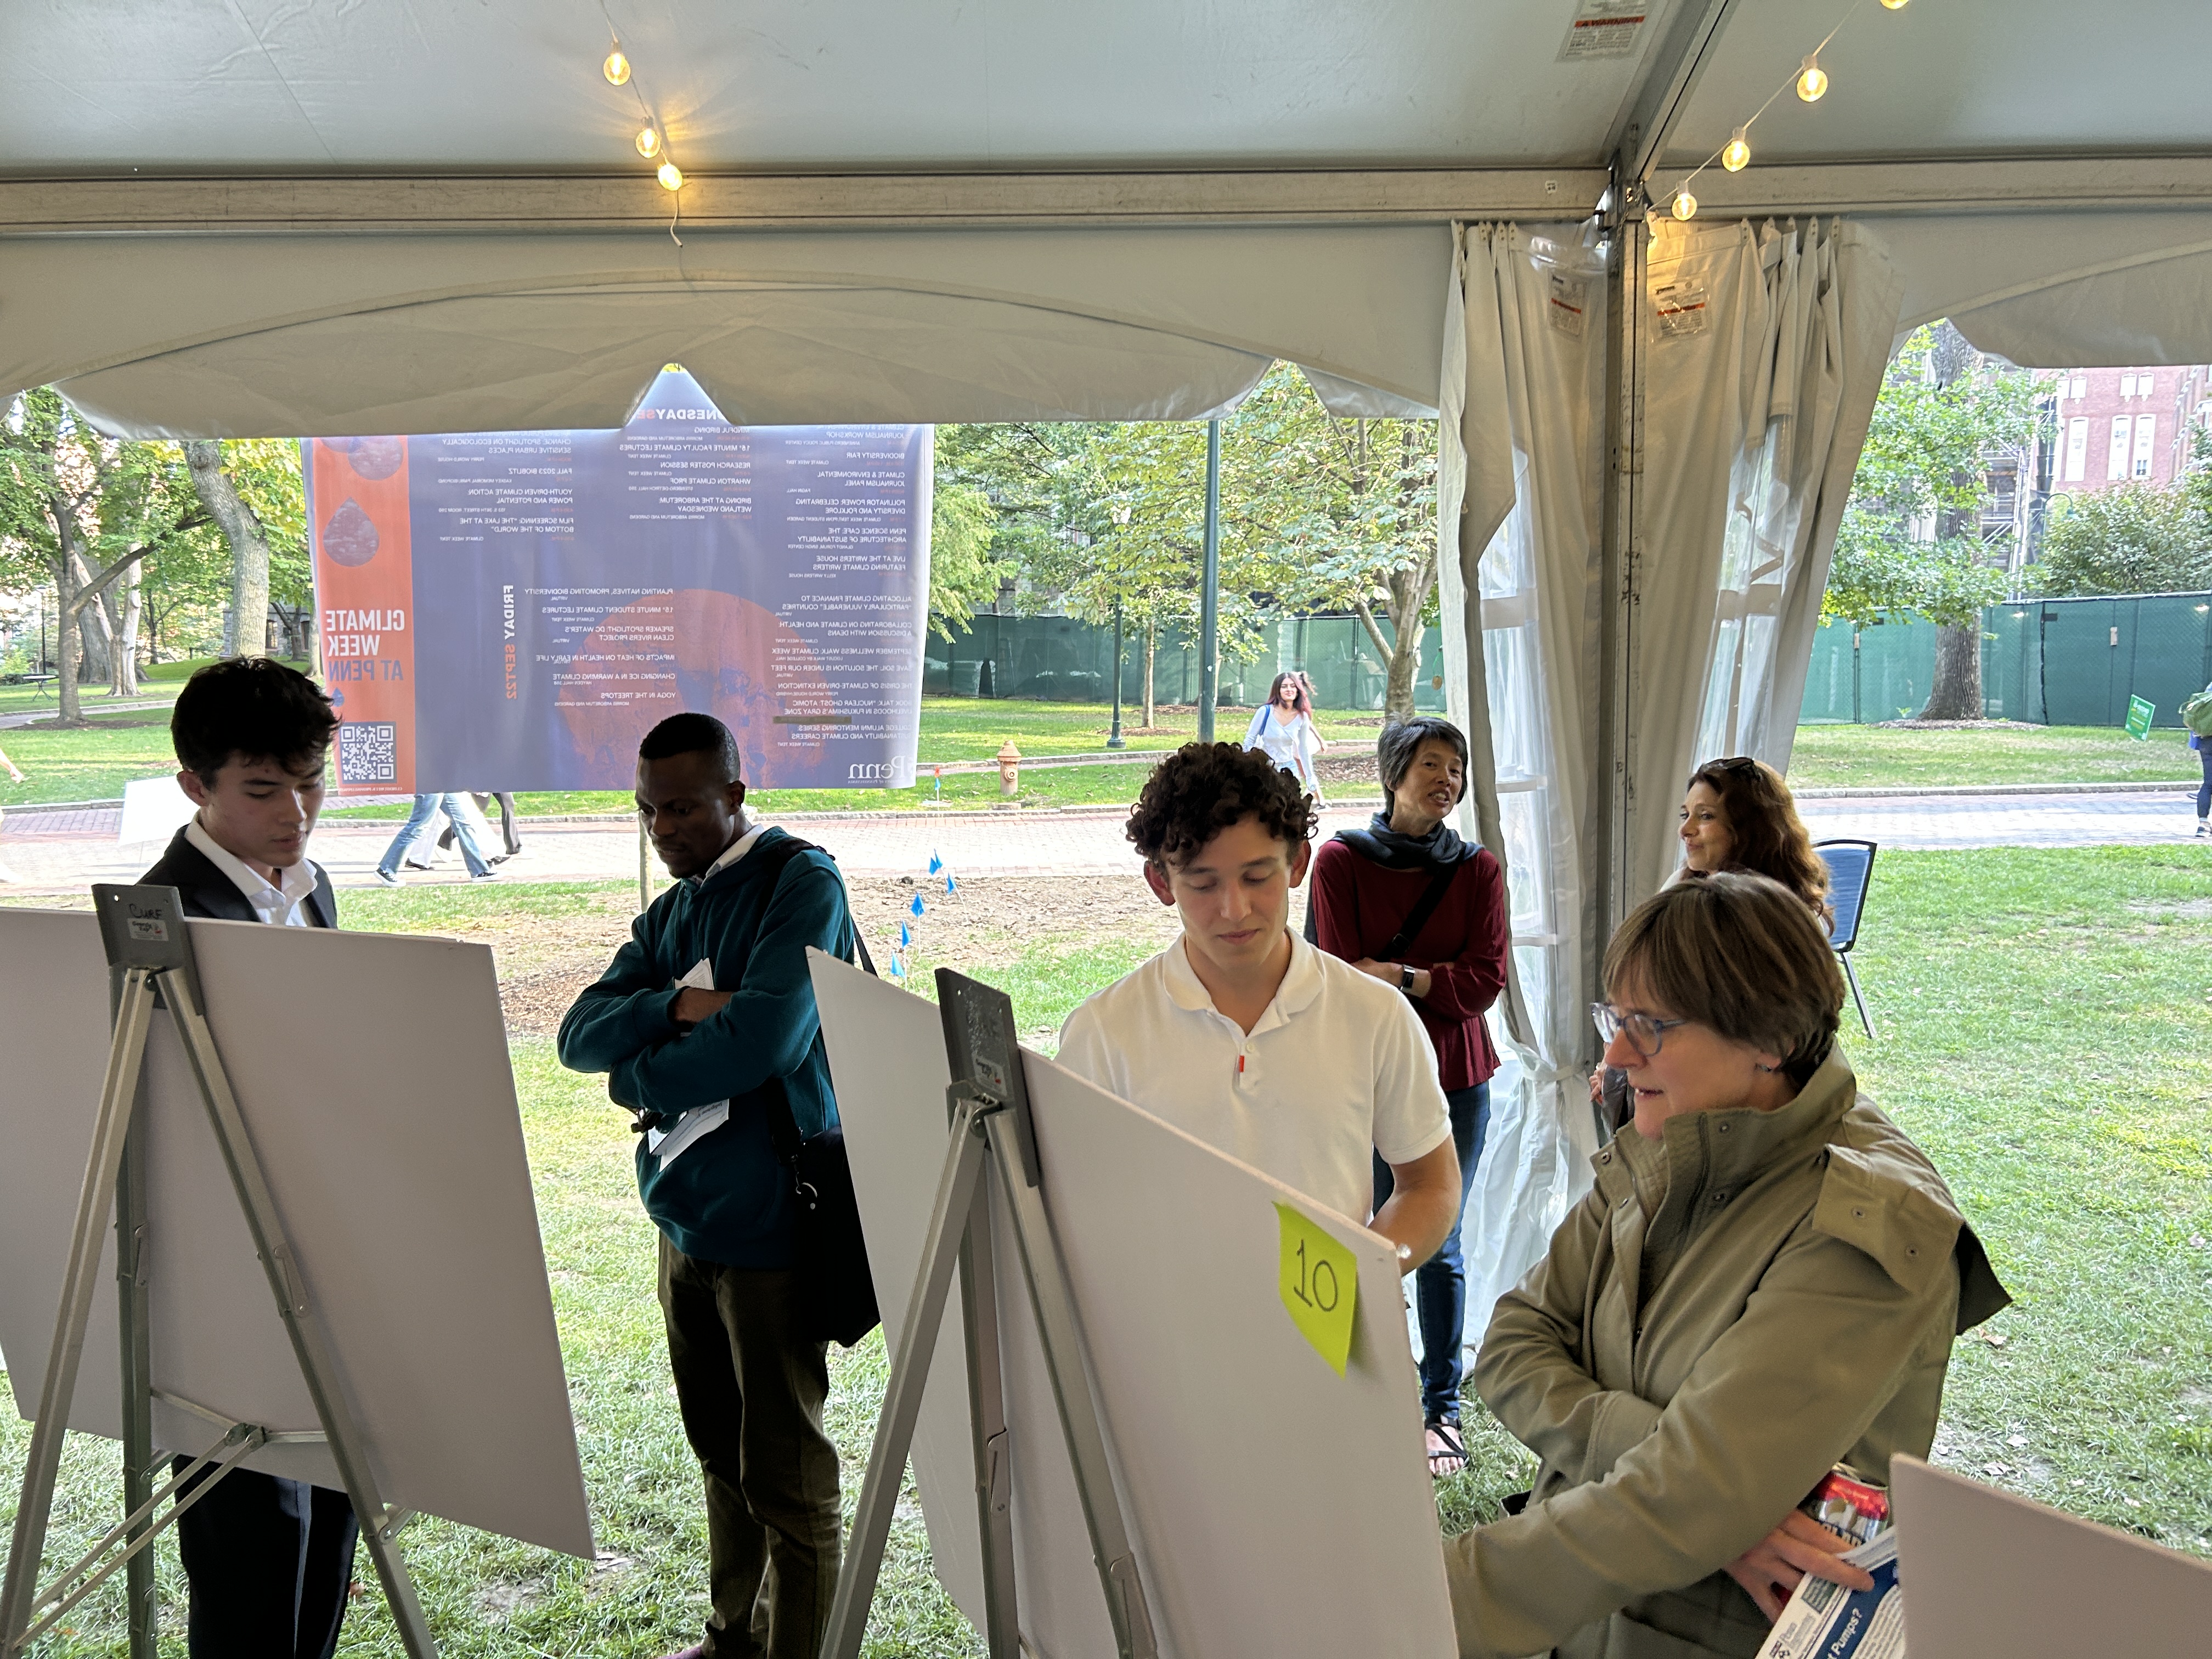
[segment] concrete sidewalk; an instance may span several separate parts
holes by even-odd
[[[1826,799],[1803,802],[1803,817],[1816,839],[1860,836],[1894,849],[2187,843],[2195,826],[2191,796],[2175,792]],[[933,852],[958,876],[1135,873],[1135,860],[1122,836],[1121,809],[1088,811],[801,817],[788,820],[788,828],[828,848],[853,877],[921,876]],[[81,890],[93,882],[130,882],[159,856],[159,843],[122,846],[114,842],[120,811],[98,808],[10,813],[0,829],[0,889],[16,895]],[[532,823],[524,820],[524,854],[501,868],[503,878],[527,881],[635,879],[638,837],[628,824],[582,822]],[[398,826],[393,822],[326,821],[314,836],[311,852],[341,887],[374,884],[374,866]],[[1322,835],[1366,823],[1370,808],[1347,805],[1324,811]],[[455,854],[447,854],[436,874],[406,873],[409,882],[465,880]]]

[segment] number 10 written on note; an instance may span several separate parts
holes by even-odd
[[[1305,1338],[1340,1376],[1346,1371],[1353,1328],[1358,1291],[1357,1261],[1352,1253],[1316,1223],[1292,1206],[1277,1203],[1279,1228],[1279,1291],[1285,1310]]]

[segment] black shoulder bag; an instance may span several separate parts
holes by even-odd
[[[878,1323],[880,1317],[841,1125],[832,1124],[817,1135],[801,1139],[782,1079],[777,1076],[763,1085],[772,1143],[788,1175],[796,1209],[794,1253],[806,1335],[851,1347]],[[777,866],[769,880],[781,880],[782,868],[802,852],[824,850],[796,837],[787,837],[756,848],[753,856],[769,856]],[[854,931],[858,964],[872,975],[877,972],[856,922]]]
[[[1461,865],[1455,863],[1438,866],[1433,872],[1430,882],[1401,926],[1375,958],[1379,961],[1395,961],[1420,933],[1441,903],[1458,872]],[[1304,933],[1308,942],[1318,945],[1316,908],[1310,891]]]

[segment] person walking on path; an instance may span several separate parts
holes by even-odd
[[[1274,678],[1267,703],[1255,713],[1241,746],[1266,752],[1281,769],[1291,773],[1318,802],[1322,795],[1314,757],[1328,746],[1316,729],[1310,693],[1302,676],[1285,671]]]
[[[485,856],[462,795],[457,793],[416,793],[409,819],[378,861],[376,878],[386,886],[399,885],[398,868],[404,855],[438,812],[443,811],[457,830],[463,858],[472,880],[494,879],[497,874]]]
[[[520,854],[521,846],[517,826],[518,814],[514,794],[510,792],[470,792],[479,815],[488,811],[491,802],[495,799],[501,810],[503,852],[490,858],[489,863],[499,864]],[[436,843],[438,850],[444,851],[453,847],[458,833],[454,822],[449,817],[446,828],[441,832]],[[482,827],[488,832],[489,825],[487,821]]]
[[[1459,1192],[1450,1232],[1413,1276],[1423,1352],[1419,1368],[1426,1452],[1431,1475],[1442,1479],[1465,1468],[1467,1458],[1459,1431],[1467,1287],[1458,1225],[1480,1160],[1489,1112],[1489,1081],[1500,1064],[1484,1018],[1504,987],[1509,935],[1504,873],[1494,853],[1462,840],[1448,823],[1465,794],[1468,747],[1462,733],[1447,720],[1424,716],[1386,728],[1377,745],[1388,805],[1364,830],[1341,830],[1314,855],[1308,935],[1320,948],[1400,992],[1417,1013],[1434,1049],[1459,1165]],[[1375,1206],[1380,1211],[1395,1188],[1392,1172],[1378,1154],[1374,1166]]]
[[[2197,754],[2203,779],[2195,799],[2197,820],[2196,837],[2212,838],[2212,684],[2181,705],[2180,716],[2189,733],[2188,748]]]

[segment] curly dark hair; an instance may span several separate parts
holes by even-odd
[[[1731,840],[1729,869],[1765,876],[1793,891],[1826,924],[1832,920],[1827,867],[1814,849],[1807,830],[1796,811],[1792,793],[1778,771],[1751,757],[1711,760],[1693,771],[1685,789],[1704,782],[1718,798]]]
[[[1294,848],[1310,840],[1317,824],[1316,807],[1291,775],[1279,769],[1264,751],[1246,750],[1235,744],[1193,742],[1171,753],[1152,770],[1127,823],[1126,836],[1148,863],[1163,866],[1188,859],[1224,830],[1248,817],[1256,817],[1263,830]]]

